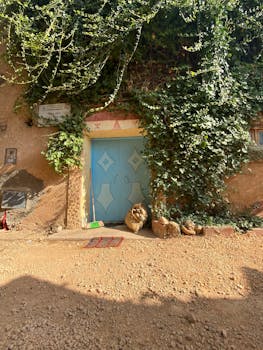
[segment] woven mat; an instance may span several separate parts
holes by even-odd
[[[88,243],[84,248],[98,248],[115,247],[119,247],[122,242],[124,238],[122,237],[97,237],[90,239]]]

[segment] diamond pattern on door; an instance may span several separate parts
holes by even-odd
[[[141,190],[141,184],[139,183],[132,183],[132,188],[128,198],[129,200],[132,204],[140,202],[143,202],[145,198]]]
[[[96,213],[96,219],[104,221],[106,223],[120,223],[124,221],[126,214],[133,204],[142,202],[147,206],[149,202],[148,190],[149,178],[149,173],[145,161],[141,155],[144,147],[144,141],[142,137],[136,137],[134,138],[92,139],[91,169],[92,167],[92,184],[94,195],[94,202]],[[90,198],[90,217],[92,217],[92,195]]]
[[[111,203],[114,199],[110,190],[110,184],[102,184],[101,186],[101,190],[99,196],[97,197],[97,201],[104,207],[105,211],[106,211]]]
[[[143,161],[142,157],[138,154],[136,150],[135,150],[131,156],[128,160],[128,163],[133,167],[134,171],[137,171],[138,168]]]
[[[99,165],[103,168],[105,172],[107,172],[111,165],[115,163],[114,162],[105,151],[104,153],[98,162]]]

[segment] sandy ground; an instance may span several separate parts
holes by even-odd
[[[168,240],[125,240],[119,248],[84,249],[85,242],[51,242],[38,235],[28,233],[24,240],[1,240],[4,234],[0,232],[0,349],[34,350],[39,349],[146,349],[220,350],[236,350],[263,349],[263,234],[250,234],[231,237],[190,237],[184,236]]]

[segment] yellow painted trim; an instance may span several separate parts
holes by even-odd
[[[117,137],[115,138],[122,137],[130,137],[143,136],[143,129],[134,128],[134,129],[113,130],[104,130],[92,131],[88,134],[91,139],[96,138],[110,138]]]

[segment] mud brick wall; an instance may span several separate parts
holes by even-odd
[[[67,227],[68,229],[72,229],[81,228],[81,215],[82,185],[82,172],[79,170],[75,170],[70,173],[69,181],[68,196],[67,222]]]
[[[250,163],[244,167],[241,173],[234,176],[227,180],[227,195],[230,202],[233,208],[237,211],[241,211],[247,208],[252,207],[260,209],[254,212],[257,214],[263,215],[263,161],[255,161]]]
[[[25,227],[46,227],[57,222],[63,225],[65,216],[66,192],[65,179],[55,173],[41,153],[46,147],[49,135],[55,132],[56,128],[40,128],[30,123],[32,116],[28,107],[24,104],[15,112],[14,107],[24,90],[19,86],[4,84],[0,80],[0,183],[0,192],[6,179],[20,171],[25,171],[31,176],[40,180],[44,188],[39,193],[39,199],[35,208],[34,204],[25,221]],[[249,163],[245,168],[242,173],[227,180],[227,193],[230,202],[236,210],[242,210],[247,207],[254,206],[263,216],[263,161]],[[140,135],[135,116],[124,115],[120,112],[115,114],[103,112],[89,118],[91,133],[90,137],[94,138],[103,137],[117,137],[136,136]],[[89,179],[79,169],[71,173],[69,187],[67,216],[68,228],[80,228],[82,224],[82,217],[87,217],[89,210]],[[5,164],[5,153],[7,148],[17,149],[17,163]],[[90,148],[87,141],[84,157],[86,169],[90,169]],[[8,71],[7,65],[0,60],[0,74]],[[96,129],[105,120],[105,130]],[[255,125],[255,130],[263,130],[263,125]],[[25,187],[20,180],[16,188]],[[0,54],[4,52],[3,47],[0,46]],[[123,130],[119,129],[120,125],[124,126]],[[118,123],[115,126],[116,119]]]
[[[36,228],[45,228],[57,221],[63,226],[65,214],[65,194],[63,178],[55,173],[41,153],[46,147],[49,134],[55,133],[56,128],[39,128],[32,124],[32,116],[31,111],[27,105],[22,103],[19,99],[23,93],[23,87],[0,82],[0,196],[5,186],[5,182],[8,181],[8,190],[24,190],[25,186],[31,198],[32,193],[36,193],[33,201],[30,199],[32,205],[24,210],[26,217],[22,219],[26,221],[23,227],[32,229]],[[16,149],[17,153],[16,162],[10,163],[6,163],[6,149]],[[10,209],[8,213],[9,222],[12,224],[10,217],[14,219],[21,210],[15,209]],[[3,60],[0,60],[0,73],[7,73],[9,68]],[[41,183],[41,188],[34,189],[34,178],[37,178]],[[17,175],[21,173],[27,175],[28,181]],[[0,45],[0,54],[4,53],[4,48]],[[15,109],[18,105],[21,107]],[[11,181],[11,177],[15,182]]]

